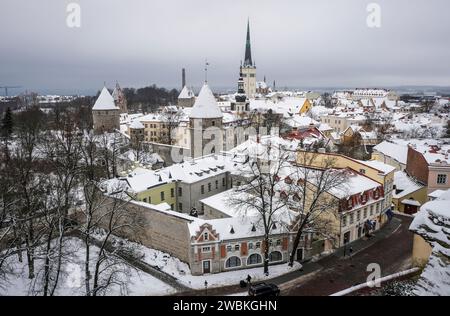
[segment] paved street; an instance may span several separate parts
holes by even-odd
[[[301,282],[290,282],[289,286],[284,286],[283,295],[329,295],[365,281],[370,272],[366,271],[368,264],[373,263],[378,263],[381,268],[381,274],[384,276],[407,269],[409,264],[412,251],[413,234],[407,230],[412,219],[408,217],[397,215],[386,232],[382,233],[387,235],[369,247],[358,250],[354,245],[355,253],[351,259],[342,259],[343,252],[328,257],[318,262],[324,268],[313,277]]]

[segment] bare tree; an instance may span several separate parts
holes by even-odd
[[[124,259],[124,252],[129,257],[135,258],[135,254],[126,247],[117,247],[113,246],[115,236],[136,229],[139,225],[140,217],[126,209],[131,198],[124,191],[124,187],[118,182],[109,187],[101,189],[101,185],[97,182],[86,177],[84,187],[85,204],[81,209],[81,220],[82,224],[80,228],[82,233],[86,250],[85,259],[85,288],[87,296],[95,296],[103,294],[113,285],[119,286],[122,288],[126,288],[129,281],[129,267]],[[100,237],[95,233],[100,230],[104,231],[104,235]],[[98,251],[91,248],[94,243],[98,247]]]
[[[165,107],[161,113],[161,118],[162,122],[166,127],[166,132],[161,138],[160,142],[166,144],[172,145],[175,143],[176,131],[182,119],[184,114],[182,109],[175,106],[168,106],[170,107]]]
[[[67,234],[68,226],[68,217],[70,209],[74,204],[74,195],[76,194],[81,172],[81,151],[79,150],[81,138],[72,122],[68,117],[64,116],[58,126],[59,130],[48,131],[42,146],[42,152],[51,171],[49,177],[52,182],[48,184],[47,193],[49,199],[44,218],[44,222],[47,229],[46,234],[46,244],[45,267],[43,287],[43,296],[54,295],[59,281],[63,261],[64,251],[64,240]],[[55,266],[51,264],[51,253],[55,253]],[[57,239],[56,243],[52,242],[55,236]],[[52,250],[53,245],[57,248]],[[55,269],[51,269],[52,265]]]
[[[268,141],[265,145],[264,151],[259,155],[261,153],[251,153],[247,155],[237,175],[238,177],[236,181],[242,183],[234,189],[237,192],[230,197],[230,204],[241,209],[244,213],[256,211],[259,221],[264,233],[263,247],[264,255],[264,273],[268,275],[269,269],[270,237],[277,224],[282,225],[277,220],[278,216],[285,208],[286,204],[277,193],[277,188],[282,169],[285,168],[292,156],[290,152],[281,150],[279,146]]]
[[[103,163],[106,177],[110,179],[114,177],[118,174],[117,167],[117,157],[119,156],[122,144],[122,137],[116,132],[112,133],[104,133],[98,137],[98,144],[100,156]]]
[[[17,231],[20,232],[20,238],[25,241],[28,266],[28,274],[30,279],[33,279],[35,275],[34,270],[34,253],[35,247],[39,244],[42,233],[41,227],[39,224],[39,214],[45,194],[37,188],[42,188],[42,173],[43,165],[37,150],[39,144],[41,140],[43,125],[43,115],[38,108],[33,108],[20,114],[18,121],[16,132],[17,141],[9,165],[11,176],[15,181],[15,187],[17,195],[20,199],[17,208]]]
[[[335,163],[335,159],[329,157],[323,158],[319,158],[317,154],[311,152],[299,151],[297,157],[297,165],[288,176],[285,183],[286,201],[288,207],[296,212],[297,216],[291,229],[296,231],[289,260],[289,265],[292,266],[299,243],[306,230],[322,235],[328,238],[332,237],[329,223],[333,223],[333,218],[336,214],[337,199],[330,192],[339,188],[344,191],[347,178],[347,174],[345,170],[340,170],[334,169]],[[317,163],[317,159],[321,159],[321,168],[313,168]]]

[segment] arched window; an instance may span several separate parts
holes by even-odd
[[[272,262],[276,261],[280,261],[282,260],[282,256],[281,252],[277,251],[274,251],[269,254],[269,261]]]
[[[262,259],[261,255],[255,253],[255,254],[250,255],[247,260],[247,265],[251,265],[258,264],[262,263]]]
[[[228,258],[225,265],[227,269],[228,268],[239,267],[241,264],[241,259],[239,257],[235,256]]]

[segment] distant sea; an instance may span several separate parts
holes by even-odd
[[[95,96],[99,90],[97,89],[80,89],[68,88],[62,89],[40,88],[32,89],[34,88],[29,88],[25,89],[10,89],[7,93],[11,96],[18,95],[27,92],[34,92],[40,95],[62,95]],[[437,95],[450,95],[450,86],[381,86],[377,87],[368,87],[371,88],[383,88],[396,91],[399,94],[414,94]],[[307,91],[313,91],[321,93],[329,92],[330,93],[339,90],[351,90],[357,88],[365,88],[363,87],[315,87],[289,86],[277,86],[276,90]],[[213,92],[223,94],[236,92],[236,86],[217,86],[211,85]],[[163,87],[170,90],[174,88],[180,91],[180,87],[170,86]],[[195,93],[198,93],[201,87],[193,87]],[[0,95],[4,97],[4,89],[0,89]],[[142,87],[133,87],[137,89]]]

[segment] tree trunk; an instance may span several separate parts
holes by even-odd
[[[86,250],[85,259],[85,282],[86,292],[86,296],[91,296],[90,287],[90,270],[89,266],[90,258],[90,249],[89,240],[89,236],[87,233],[85,240],[85,246]]]
[[[293,265],[294,260],[296,252],[297,249],[300,241],[301,236],[303,233],[304,226],[307,221],[308,217],[308,215],[303,221],[300,226],[298,230],[295,238],[293,244],[291,253],[289,259],[289,266],[292,267]]]
[[[267,275],[269,274],[269,236],[266,235],[264,241],[265,244],[264,249],[264,274]]]
[[[28,235],[26,239],[26,249],[28,265],[28,277],[29,279],[33,279],[35,277],[34,272],[34,249],[33,240],[34,236],[33,221],[34,220],[30,219],[28,233]]]
[[[48,291],[50,278],[50,257],[51,243],[53,232],[53,225],[51,225],[51,226],[48,237],[47,236],[46,256],[44,268],[44,291],[43,295],[46,296],[48,295]]]
[[[52,289],[51,296],[53,296],[56,290],[58,283],[62,264],[63,250],[64,227],[64,217],[60,215],[59,222],[59,229],[58,250],[58,255],[57,268],[56,273],[55,282]]]

